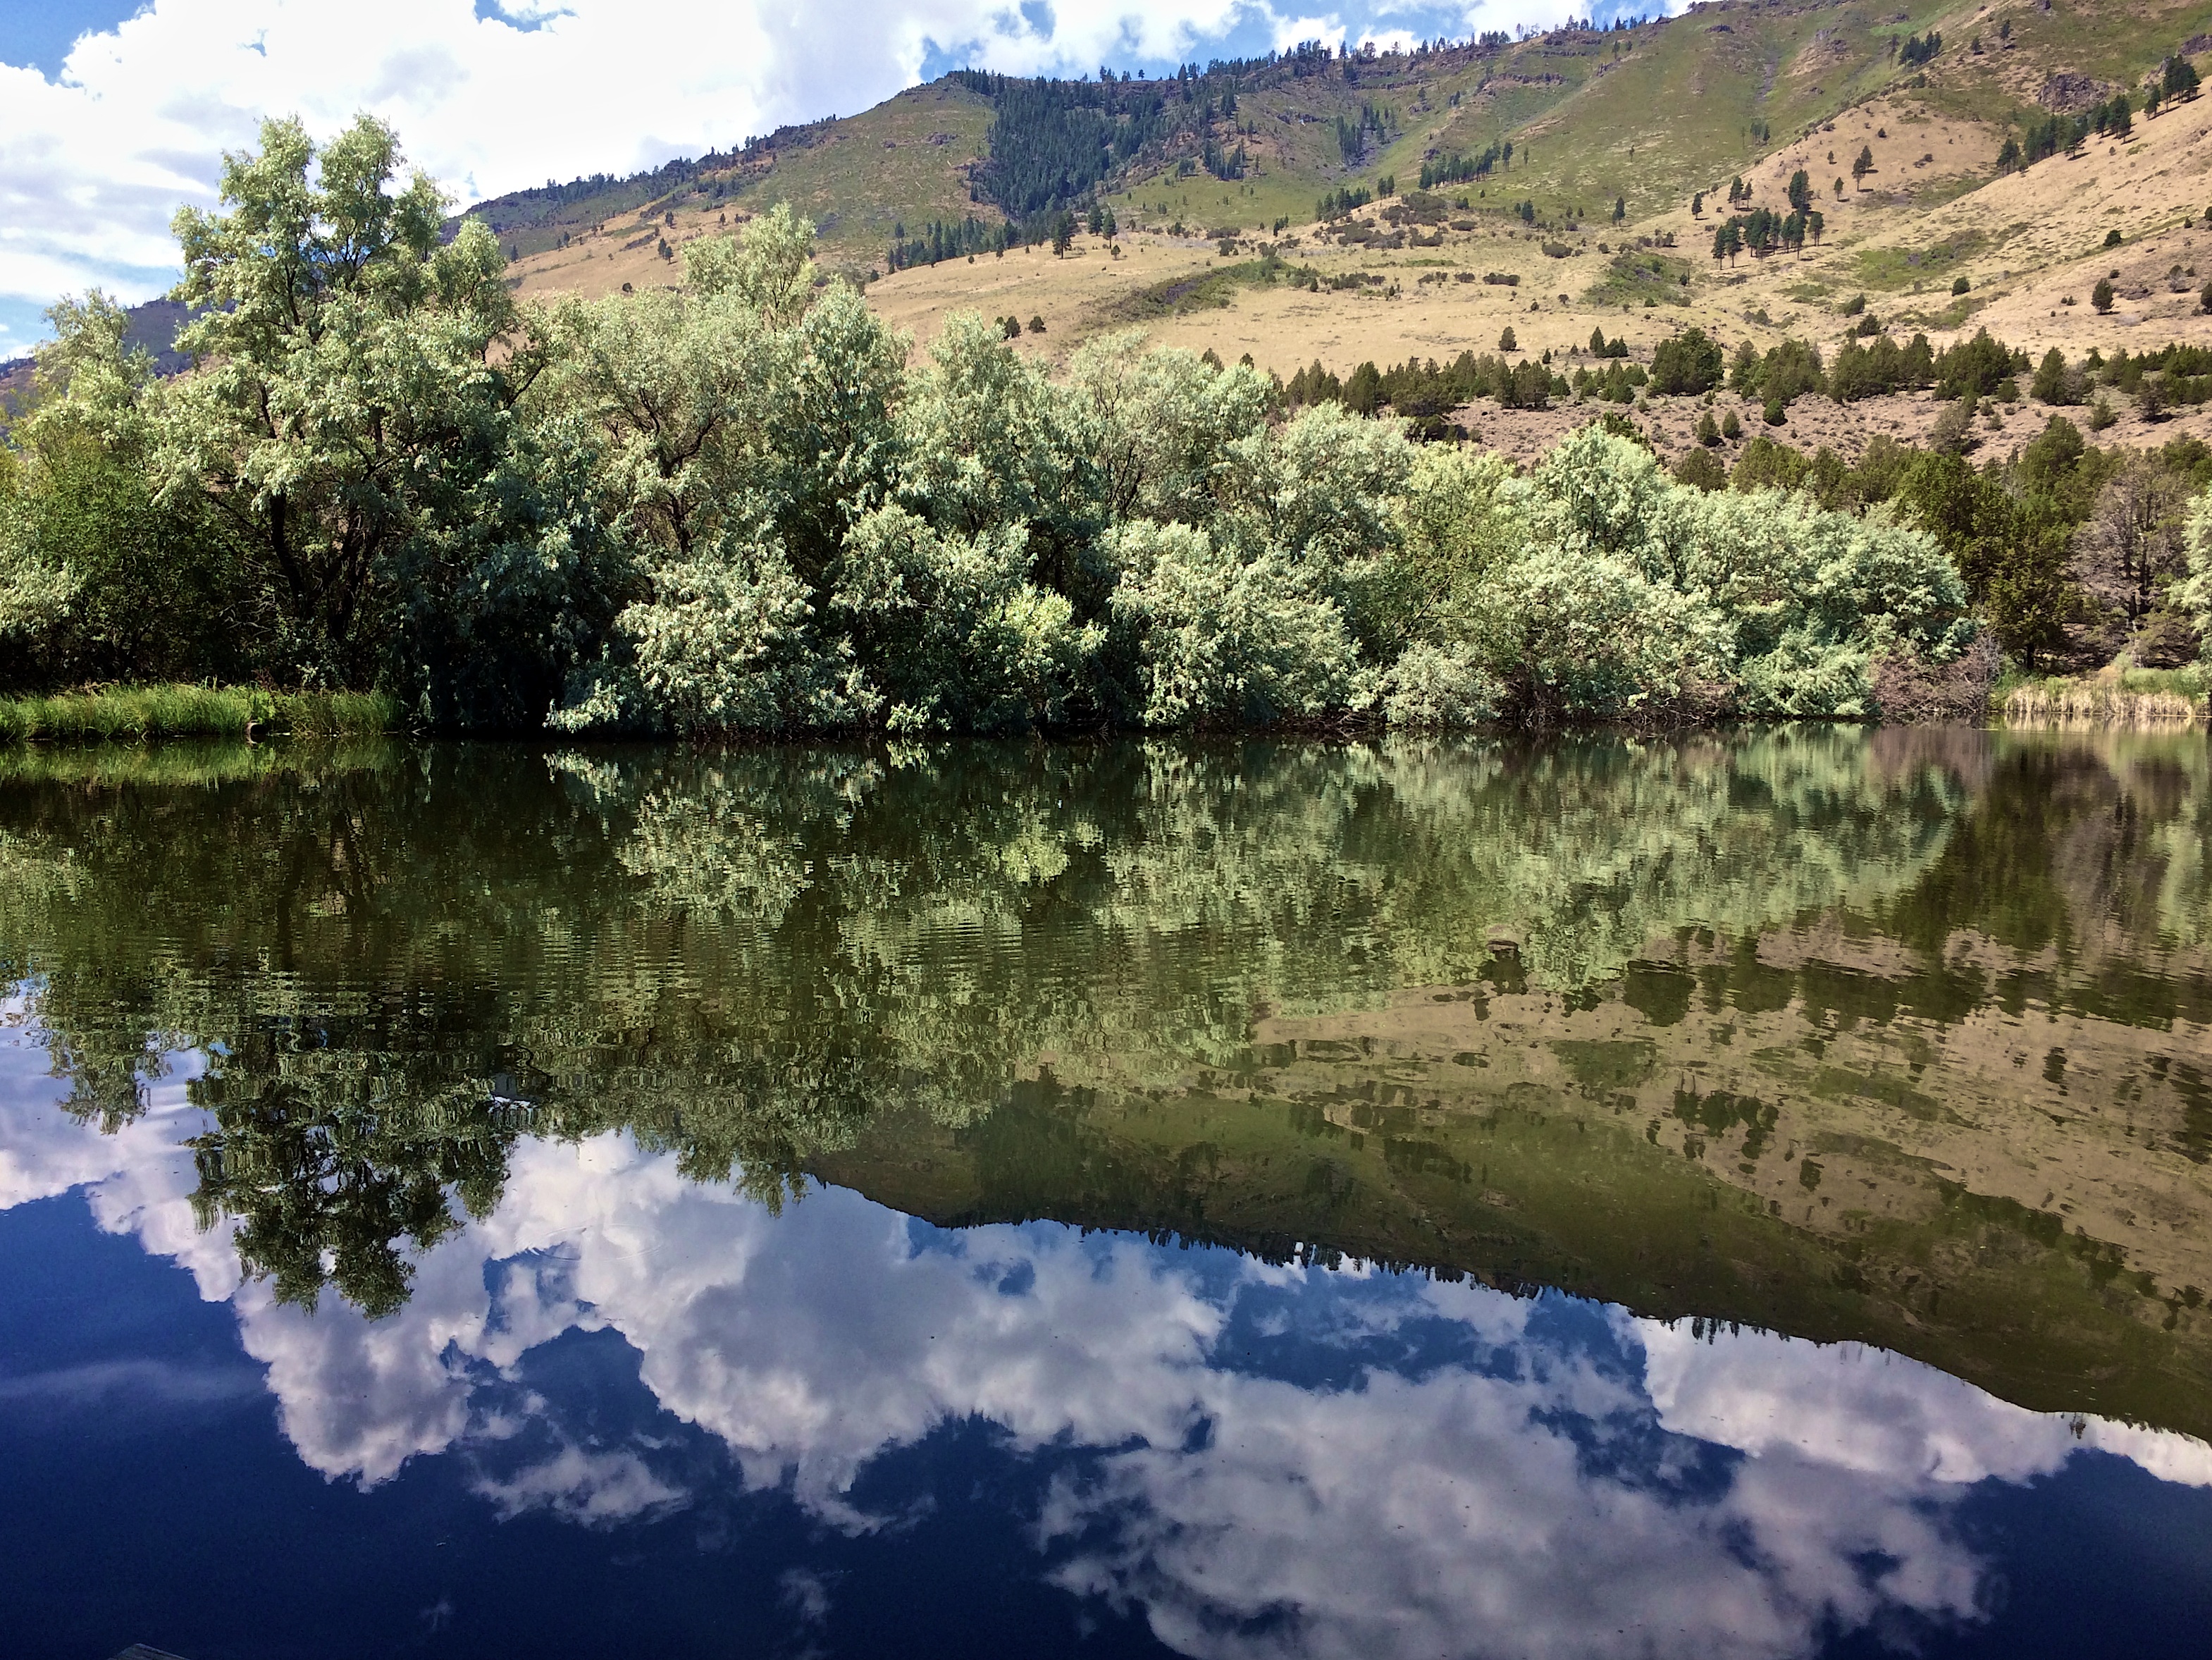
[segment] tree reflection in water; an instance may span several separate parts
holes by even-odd
[[[781,1491],[838,1537],[918,1525],[871,1474],[965,1423],[1025,1480],[1031,1570],[1196,1655],[1428,1655],[1495,1633],[1499,1652],[1764,1655],[1973,1627],[1994,1607],[1997,1570],[1962,1519],[1975,1496],[2115,1454],[2174,1484],[2209,1486],[2212,1088],[2205,1076],[2212,802],[2202,742],[1788,730],[1661,744],[1086,745],[638,753],[435,746],[16,756],[0,785],[0,962],[22,1044],[0,1049],[0,1208],[70,1189],[230,1305],[300,1460],[372,1489],[418,1458],[458,1467],[491,1512],[631,1529],[702,1505],[718,1483]],[[632,1367],[642,1414],[619,1430],[594,1405]],[[619,1341],[590,1366],[548,1361],[585,1334]]]

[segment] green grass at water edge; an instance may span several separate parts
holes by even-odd
[[[399,724],[398,706],[380,693],[267,693],[247,688],[167,685],[119,688],[0,701],[0,739],[19,742],[89,742],[198,737],[244,739],[259,733],[319,737],[357,736],[392,731]]]

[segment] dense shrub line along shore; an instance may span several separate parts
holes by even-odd
[[[1769,477],[1724,489],[1667,473],[1618,418],[1572,434],[1528,473],[1323,398],[1300,409],[1254,368],[1146,346],[1135,331],[1086,344],[1055,380],[1012,350],[1000,325],[958,315],[917,362],[846,284],[814,285],[811,227],[783,210],[687,250],[684,289],[520,307],[489,232],[472,222],[441,242],[442,200],[421,174],[400,189],[393,135],[366,119],[319,154],[296,125],[270,123],[260,150],[227,163],[222,212],[180,211],[191,372],[164,380],[122,349],[122,314],[100,296],[58,308],[35,407],[12,427],[0,483],[0,689],[31,692],[89,682],[231,681],[379,696],[410,725],[450,729],[769,735],[849,729],[916,734],[1104,726],[1169,727],[1380,721],[1403,727],[1874,716],[1884,696],[1924,710],[1985,702],[2003,649],[2028,666],[2106,646],[2197,645],[2212,597],[2203,513],[2187,514],[2212,456],[2104,457],[2060,417],[2009,471],[1889,446],[1851,467],[1768,446]],[[1719,350],[1691,341],[1660,367],[1686,383],[1719,374]],[[1751,366],[1765,388],[1822,372],[1786,353]],[[257,697],[185,690],[131,694],[158,702]],[[116,730],[172,729],[150,702]]]

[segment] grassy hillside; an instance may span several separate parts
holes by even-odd
[[[1790,332],[1832,344],[1849,325],[1842,307],[1863,292],[1886,328],[1948,337],[1986,324],[2027,350],[2212,338],[2196,295],[2212,267],[2192,221],[2212,209],[2212,105],[2198,100],[2136,122],[2126,144],[2096,144],[1999,178],[1998,149],[2037,119],[2132,88],[2212,27],[2206,0],[2081,0],[2069,6],[1890,3],[1748,4],[1729,0],[1632,30],[1575,31],[1370,58],[1303,54],[1149,83],[1038,83],[952,76],[852,118],[782,131],[738,153],[535,204],[526,195],[477,209],[502,228],[525,290],[598,292],[678,282],[682,243],[788,199],[822,225],[823,265],[866,277],[878,309],[924,341],[959,307],[1044,319],[1024,348],[1059,357],[1094,331],[1141,319],[1160,337],[1277,369],[1492,350],[1508,325],[1528,351],[1573,352],[1601,325],[1638,354],[1686,324],[1764,344]],[[1065,258],[1032,246],[892,272],[884,258],[896,232],[973,216],[988,227],[1095,199],[1115,210],[1118,238],[1078,237]],[[1710,246],[1732,179],[1777,211],[1801,167],[1825,221],[1823,237],[1798,252],[1717,264]],[[1267,249],[1322,276],[1319,288],[1247,285],[1231,274]],[[1407,208],[1423,166],[1489,152],[1486,171],[1440,186],[1427,212]],[[1315,219],[1321,195],[1393,179],[1399,194],[1330,224]],[[2120,297],[2109,317],[2089,307],[2089,289],[2109,272]],[[1942,45],[1921,62],[1899,49],[1935,34]]]
[[[524,293],[593,295],[679,283],[682,246],[788,200],[821,228],[821,265],[866,281],[880,312],[924,342],[955,308],[1042,319],[1023,348],[1057,359],[1092,332],[1140,320],[1161,340],[1242,356],[1286,376],[1316,358],[1333,368],[1493,350],[1508,325],[1525,351],[1577,354],[1599,326],[1638,356],[1684,325],[1762,345],[1794,333],[1832,348],[1859,315],[1845,309],[1860,295],[1884,328],[1946,339],[1984,325],[2027,351],[2212,340],[2197,295],[2212,267],[2212,100],[2136,118],[2130,135],[1998,177],[1999,148],[2037,119],[2139,88],[2171,52],[2212,47],[2212,0],[2081,0],[1972,5],[1935,0],[1723,3],[1629,30],[1570,31],[1366,58],[1307,52],[1155,82],[1058,83],[954,74],[850,118],[822,120],[626,179],[599,177],[503,196],[469,210],[498,231]],[[1078,236],[1064,258],[1033,245],[895,271],[886,256],[896,238],[970,219],[996,240],[1096,201],[1115,210],[1119,237]],[[1710,249],[1731,179],[1777,211],[1801,167],[1825,221],[1820,240],[1796,252],[1717,263]],[[1328,223],[1316,220],[1318,198],[1393,179],[1398,194]],[[1424,166],[1487,155],[1486,169],[1409,202]],[[1238,275],[1270,250],[1319,281],[1252,284]],[[1933,415],[1868,409],[1869,430],[1923,428]],[[1491,425],[1532,441],[1558,423],[1501,418]],[[2110,315],[2088,303],[2100,277],[2117,290]],[[1922,62],[1899,49],[1935,35],[1942,45]]]
[[[704,221],[723,223],[787,200],[815,220],[831,258],[880,258],[898,224],[974,213],[969,176],[984,157],[991,103],[947,79],[908,90],[856,117],[787,127],[732,152],[675,161],[657,170],[619,179],[602,176],[519,192],[475,204],[465,211],[491,225],[513,258],[533,276],[588,244],[595,256],[623,252],[622,246],[650,230],[667,229],[666,215],[673,211],[689,235]]]

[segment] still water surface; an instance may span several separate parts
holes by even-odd
[[[188,1657],[1177,1654],[1216,1657],[2203,1654],[2212,1598],[2212,773],[2203,739],[1783,730],[1660,744],[1028,746],[711,753],[416,745],[0,755],[0,1594],[9,1652],[103,1659],[137,1640]]]

